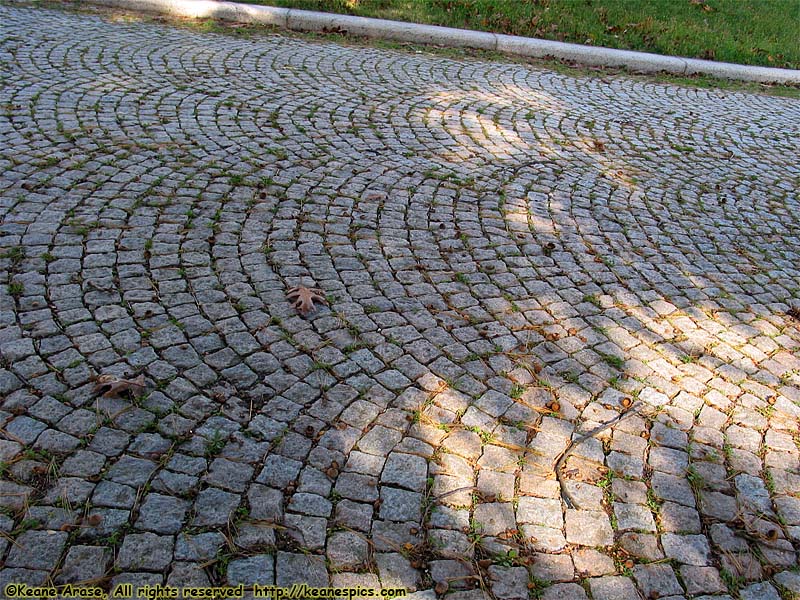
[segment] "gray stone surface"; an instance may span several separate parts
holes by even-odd
[[[614,503],[614,511],[617,521],[617,529],[620,531],[633,531],[656,532],[656,526],[649,508],[633,504]]]
[[[248,586],[253,584],[266,585],[274,585],[275,581],[274,566],[275,556],[268,554],[256,555],[231,561],[228,565],[227,574],[227,580],[229,585],[234,586],[241,584]]]
[[[775,575],[775,582],[784,588],[796,594],[800,594],[800,573],[786,570]]]
[[[682,563],[699,566],[705,566],[709,565],[710,557],[711,552],[707,538],[702,535],[687,535],[665,534],[662,538],[662,544],[667,557]]]
[[[103,577],[112,558],[112,554],[108,548],[96,546],[75,545],[70,547],[66,555],[57,580],[59,584],[75,583],[96,580]]]
[[[752,584],[741,589],[739,593],[742,600],[779,600],[780,596],[774,587],[769,582],[761,582]]]
[[[427,476],[427,467],[425,459],[416,455],[393,452],[388,457],[381,478],[382,483],[392,485],[392,484],[415,491],[420,492],[424,490]]]
[[[607,546],[613,544],[613,531],[607,515],[597,511],[567,510],[566,515],[566,536],[568,542],[585,546]]]
[[[589,586],[593,600],[615,600],[625,598],[637,598],[637,593],[636,588],[631,580],[625,577],[605,576],[607,577],[593,578],[589,580]]]
[[[352,532],[336,532],[328,538],[327,547],[327,556],[330,566],[338,571],[345,570],[360,570],[367,563],[369,556],[369,545],[365,536]]]
[[[691,595],[695,595],[703,593],[710,594],[719,593],[728,590],[717,569],[712,567],[701,567],[685,565],[680,568],[681,578],[686,587],[686,592]]]
[[[339,45],[330,40],[202,32],[151,21],[110,21],[101,13],[6,4],[0,14],[10,34],[0,40],[0,205],[0,445],[1,575],[31,582],[113,574],[115,581],[209,585],[203,565],[225,550],[228,582],[259,581],[399,585],[429,599],[432,581],[445,581],[464,600],[484,598],[467,558],[476,560],[488,592],[506,599],[527,595],[530,577],[550,584],[541,597],[672,596],[724,593],[721,568],[741,576],[751,596],[791,587],[800,519],[797,443],[800,329],[789,308],[798,301],[797,181],[793,169],[800,109],[794,99],[735,91],[702,90],[615,76],[557,74],[535,65]],[[635,413],[575,447],[561,474],[574,507],[566,503],[552,464],[575,436],[618,416],[629,397]],[[296,285],[318,286],[328,303],[303,316],[286,300],[286,291]],[[140,397],[95,393],[99,375],[146,381]],[[769,546],[753,539],[771,528],[780,540]],[[616,561],[624,550],[635,566]]]
[[[633,575],[640,589],[647,598],[652,598],[682,594],[683,590],[675,575],[673,570],[668,564],[650,564],[646,565],[636,565],[633,569]]]
[[[489,574],[492,592],[499,600],[528,598],[528,588],[529,572],[523,567],[513,567],[493,566],[489,568]]]
[[[225,543],[225,538],[223,534],[219,532],[203,532],[205,533],[192,534],[182,533],[177,536],[174,554],[176,560],[185,561],[206,561],[215,557],[218,551]]]
[[[135,524],[136,528],[163,534],[180,532],[189,506],[187,501],[158,494],[151,492],[140,509],[139,516]]]
[[[36,531],[27,531],[20,534],[15,540],[5,561],[5,567],[47,571],[54,569],[59,560],[68,538],[68,534],[64,532]]]
[[[546,588],[539,597],[543,600],[586,600],[588,597],[582,587],[575,583],[558,583]]]
[[[125,571],[161,571],[170,564],[173,555],[174,539],[170,536],[161,536],[151,533],[143,533],[141,534],[130,534],[125,537],[117,557],[116,566]]]
[[[223,491],[216,488],[208,488],[199,493],[194,506],[194,517],[192,523],[196,526],[207,526],[224,525],[228,523],[240,502],[240,498],[238,495]]]
[[[324,560],[319,556],[296,554],[284,552],[278,552],[276,560],[276,586],[288,587],[295,583],[304,583],[313,587],[326,587],[329,583],[329,578],[326,572]]]

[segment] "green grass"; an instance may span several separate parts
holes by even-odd
[[[615,355],[607,354],[600,353],[600,355],[605,362],[611,366],[618,369],[622,369],[624,365],[624,359]]]
[[[667,83],[684,87],[754,93],[795,98],[800,99],[800,86],[795,86],[764,84],[716,78],[709,75],[697,75],[683,76],[665,73],[640,74],[621,68],[591,68],[553,59],[536,59],[505,54],[493,51],[463,48],[451,48],[354,37],[335,32],[315,33],[294,32],[268,26],[231,24],[209,18],[201,19],[184,19],[133,13],[115,10],[100,10],[96,6],[89,11],[79,3],[64,1],[58,3],[46,0],[40,0],[35,6],[54,8],[82,13],[90,12],[111,15],[115,21],[158,23],[167,23],[172,26],[199,32],[221,34],[239,38],[248,38],[279,33],[293,38],[316,41],[322,40],[362,48],[382,48],[418,54],[422,53],[454,59],[465,60],[495,61],[527,65],[551,70],[569,77],[598,77],[598,71],[605,77],[621,76],[646,83]],[[265,0],[239,0],[245,2],[260,3]],[[312,0],[301,0],[311,4]],[[550,253],[545,247],[545,255]]]
[[[382,18],[534,37],[578,43],[730,62],[796,69],[800,66],[800,2],[796,0],[243,0],[252,3]]]

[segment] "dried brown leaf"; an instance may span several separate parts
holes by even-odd
[[[323,294],[322,290],[315,288],[311,288],[303,286],[296,286],[288,290],[286,297],[292,304],[292,305],[301,315],[306,316],[317,308],[315,303],[328,305],[328,303]]]
[[[104,398],[109,398],[118,397],[127,391],[133,396],[141,395],[146,389],[144,374],[132,380],[120,378],[109,374],[98,376],[93,391],[96,394],[101,393]]]

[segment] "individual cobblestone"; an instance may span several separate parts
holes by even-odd
[[[789,311],[800,302],[800,235],[796,226],[800,109],[797,100],[734,91],[704,90],[599,73],[564,75],[530,64],[362,47],[287,35],[209,33],[153,21],[13,4],[0,6],[0,260],[0,583],[83,580],[200,586],[246,583],[407,587],[418,600],[433,600],[445,584],[451,600],[566,598],[774,597],[798,591],[794,571],[800,542],[800,322]],[[553,471],[554,462],[577,436],[619,415],[631,403],[635,414],[574,447],[562,471],[568,504]],[[329,303],[304,318],[284,298],[293,285],[319,286]],[[104,397],[93,389],[99,375],[146,381],[141,396]]]
[[[20,534],[16,539],[10,550],[5,562],[6,567],[46,571],[52,571],[57,564],[67,541],[68,534],[64,532],[34,531],[27,531]]]
[[[90,546],[72,545],[67,553],[58,576],[58,584],[74,583],[97,580],[104,576],[111,558],[110,549],[96,546]]]

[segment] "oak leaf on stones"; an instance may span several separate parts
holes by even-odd
[[[292,305],[301,315],[305,316],[317,309],[314,302],[327,305],[327,301],[324,296],[322,290],[317,288],[311,288],[304,286],[296,286],[287,291],[286,297],[292,304]]]
[[[101,393],[104,398],[111,398],[118,397],[127,391],[133,396],[141,395],[146,390],[146,385],[144,375],[141,375],[135,379],[127,379],[119,378],[113,375],[107,374],[98,376],[93,390],[95,394]]]

